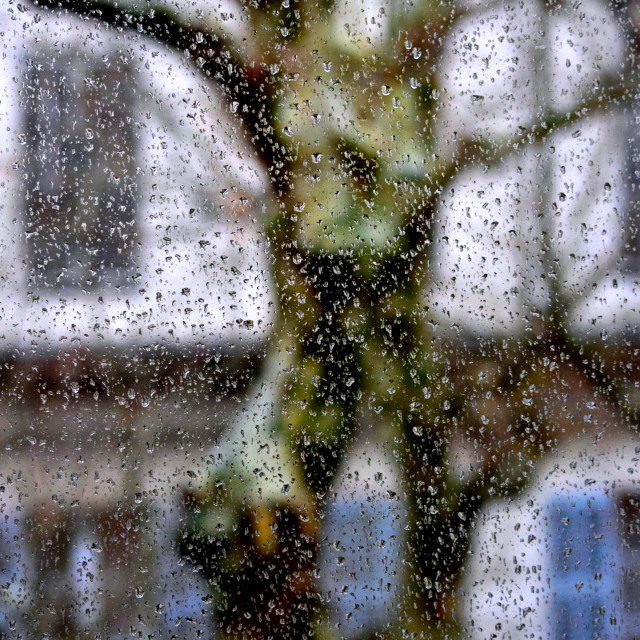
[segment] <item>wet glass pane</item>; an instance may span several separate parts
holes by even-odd
[[[126,67],[118,68],[117,51],[113,51],[109,60],[109,54],[86,61],[77,56],[58,56],[50,60],[50,52],[36,52],[26,62],[24,101],[24,144],[29,147],[25,161],[28,171],[25,192],[26,228],[32,284],[35,288],[58,287],[63,289],[96,290],[104,278],[104,286],[121,286],[127,283],[127,270],[132,271],[137,214],[133,114],[137,111],[132,92],[132,79]]]
[[[640,314],[638,37],[640,6],[635,0],[524,0],[516,4],[467,0],[220,0],[7,0],[0,8],[0,565],[0,637],[15,638],[424,639],[546,638],[632,640],[640,624],[639,333]]]

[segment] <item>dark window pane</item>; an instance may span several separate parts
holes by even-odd
[[[135,180],[135,147],[132,115],[135,111],[132,76],[126,65],[119,63],[117,50],[102,59],[86,59],[78,55],[36,55],[28,60],[24,96],[28,177],[25,192],[27,213],[26,228],[32,284],[37,289],[98,291],[103,287],[120,287],[127,283],[133,267],[136,230],[137,196]]]

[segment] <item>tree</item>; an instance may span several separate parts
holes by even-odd
[[[183,15],[161,2],[131,3],[79,0],[33,0],[40,7],[69,10],[128,29],[134,29],[184,51],[210,80],[220,86],[269,174],[274,198],[262,221],[278,298],[278,315],[261,368],[230,440],[230,455],[212,462],[208,486],[186,498],[191,513],[183,551],[203,568],[217,590],[215,602],[221,630],[227,637],[303,637],[334,632],[322,624],[322,607],[314,586],[314,564],[323,511],[338,463],[364,420],[373,420],[378,433],[401,463],[410,507],[410,565],[400,618],[385,631],[392,638],[409,632],[438,638],[455,633],[454,594],[475,512],[486,499],[521,489],[535,460],[578,429],[570,413],[602,400],[598,424],[629,421],[634,408],[624,401],[613,363],[628,359],[620,350],[589,346],[571,331],[570,309],[576,296],[561,281],[549,183],[554,142],[631,96],[635,84],[631,68],[598,73],[569,100],[555,100],[543,94],[550,79],[545,49],[548,20],[566,9],[562,3],[529,3],[532,39],[525,68],[538,102],[501,132],[473,130],[455,113],[462,98],[448,92],[442,69],[458,27],[480,11],[465,3],[429,2],[355,9],[351,4],[254,1],[237,6],[237,14]],[[533,172],[528,178],[544,185],[532,209],[536,222],[521,234],[541,244],[534,254],[548,283],[541,308],[529,301],[521,321],[526,329],[511,336],[480,336],[454,320],[452,335],[436,329],[438,314],[425,293],[432,285],[440,230],[436,223],[460,175],[469,170],[492,171],[517,158]],[[452,451],[461,444],[474,450],[473,468],[457,475],[450,472]],[[488,97],[476,93],[465,98],[482,105]],[[477,44],[470,38],[459,44],[473,52]],[[525,38],[510,34],[508,20],[501,38]],[[537,155],[537,168],[522,160]],[[503,99],[516,101],[519,88]]]

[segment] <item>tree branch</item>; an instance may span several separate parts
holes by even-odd
[[[628,97],[629,87],[618,77],[606,78],[600,87],[582,101],[575,109],[568,111],[560,111],[552,110],[541,119],[525,127],[520,127],[519,134],[500,140],[486,140],[479,136],[471,139],[462,140],[456,153],[438,163],[428,177],[427,183],[431,186],[431,198],[436,199],[443,188],[463,169],[473,164],[484,163],[490,165],[495,165],[525,147],[544,140],[549,136],[611,105]]]
[[[404,226],[405,233],[411,240],[408,255],[412,255],[411,262],[415,263],[432,240],[432,224],[440,197],[445,187],[462,171],[471,166],[479,164],[494,166],[526,147],[542,141],[563,128],[568,127],[609,106],[629,98],[629,87],[617,76],[604,78],[602,83],[574,109],[569,111],[560,111],[552,110],[535,123],[521,127],[518,134],[501,140],[487,140],[480,136],[473,138],[460,140],[456,149],[450,156],[440,158],[426,177],[423,187],[425,200],[417,215],[411,215]]]
[[[276,188],[283,188],[288,160],[287,151],[277,139],[271,116],[275,85],[265,69],[258,65],[245,65],[233,51],[232,44],[224,34],[213,33],[191,25],[172,12],[162,9],[144,9],[120,8],[106,0],[30,0],[34,6],[50,10],[67,10],[77,15],[101,21],[109,25],[147,35],[157,41],[187,54],[205,74],[217,83],[230,103],[234,103],[234,111],[243,121],[250,133],[251,141],[258,155],[270,172]]]

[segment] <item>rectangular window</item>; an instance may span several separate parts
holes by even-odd
[[[619,627],[617,595],[620,587],[619,582],[618,535],[616,529],[616,515],[610,499],[604,494],[598,493],[589,497],[578,494],[570,496],[557,496],[552,499],[550,521],[551,585],[554,596],[552,607],[552,622],[554,629],[554,637],[564,640],[587,640],[594,637],[619,637],[618,632]]]
[[[121,287],[130,281],[136,232],[136,204],[134,128],[131,116],[133,97],[131,74],[115,55],[91,59],[69,54],[29,59],[24,101],[26,125],[25,132],[27,178],[25,188],[27,249],[32,286],[37,289],[76,290],[95,292],[106,287]]]
[[[625,171],[627,198],[628,202],[625,225],[626,241],[622,266],[623,270],[636,275],[640,274],[640,235],[639,231],[640,225],[640,110],[634,108],[629,116],[627,136],[628,151],[627,164]]]
[[[640,627],[640,496],[636,494],[625,494],[619,498],[619,524],[621,539],[621,548],[623,571],[622,595],[624,610],[624,640],[631,640],[637,636],[637,631]]]

